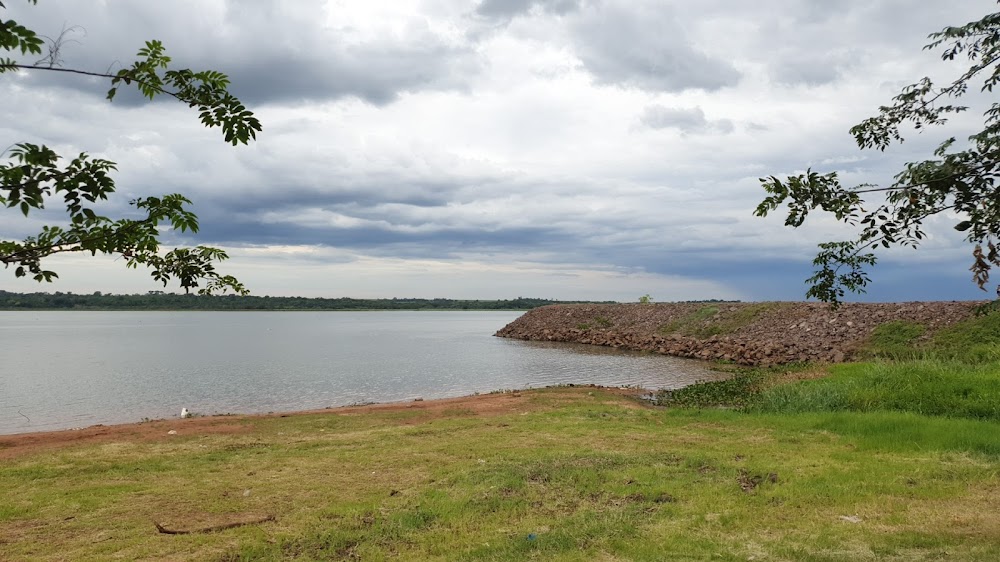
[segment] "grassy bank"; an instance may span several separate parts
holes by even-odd
[[[1000,554],[1000,520],[990,507],[996,494],[1000,427],[993,421],[941,418],[901,412],[780,415],[713,409],[653,409],[618,394],[565,387],[510,396],[511,411],[478,414],[461,406],[431,417],[418,410],[243,420],[245,432],[233,435],[187,433],[183,422],[173,422],[180,434],[149,442],[127,441],[65,447],[7,459],[0,470],[0,489],[6,490],[0,512],[0,558],[97,560],[146,558],[224,560],[296,559],[587,560],[599,559],[842,560],[900,558],[996,559]],[[189,530],[270,516],[276,520],[217,532],[170,536],[157,533],[152,520],[172,530]]]
[[[355,560],[1000,560],[1000,518],[993,505],[1000,486],[1000,363],[990,360],[989,320],[976,320],[940,340],[921,341],[919,335],[891,345],[913,347],[912,360],[887,360],[884,341],[872,341],[871,362],[838,366],[743,371],[731,381],[701,385],[664,396],[667,407],[652,407],[622,393],[586,388],[559,388],[479,397],[441,404],[431,402],[286,417],[230,419],[223,434],[189,419],[151,424],[144,438],[106,435],[100,440],[33,448],[12,443],[0,452],[0,559]],[[159,534],[152,522],[171,530],[195,530],[268,518],[274,519],[219,531],[176,535]]]

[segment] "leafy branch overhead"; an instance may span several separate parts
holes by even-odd
[[[945,212],[955,213],[961,218],[954,226],[973,246],[972,280],[984,290],[993,266],[1000,266],[997,243],[1000,232],[1000,192],[995,185],[1000,165],[1000,104],[993,103],[983,111],[983,129],[959,144],[954,137],[943,140],[928,160],[906,164],[887,186],[867,184],[844,188],[835,172],[823,174],[812,171],[782,179],[772,176],[759,180],[768,195],[754,211],[760,217],[785,206],[785,225],[798,228],[815,208],[834,214],[836,219],[859,229],[855,240],[825,243],[813,263],[817,269],[806,295],[838,305],[846,291],[863,292],[870,281],[866,271],[878,261],[872,250],[901,246],[917,248],[925,238],[924,219]],[[889,105],[880,107],[878,114],[853,127],[850,132],[861,149],[886,150],[891,144],[904,141],[903,126],[918,131],[931,126],[946,125],[948,116],[969,110],[967,106],[943,103],[966,95],[971,85],[988,94],[1000,81],[1000,12],[959,27],[948,27],[932,35],[925,49],[935,50],[943,47],[942,60],[949,61],[965,57],[971,66],[954,80],[939,88],[928,77],[902,89]]]
[[[0,205],[18,211],[26,217],[34,210],[40,210],[57,203],[65,208],[66,224],[42,227],[41,233],[18,241],[0,240],[0,261],[18,277],[30,275],[37,281],[52,281],[58,274],[43,268],[42,260],[55,254],[73,252],[122,256],[131,269],[142,265],[150,269],[152,277],[165,285],[175,279],[187,292],[196,287],[200,293],[233,291],[246,294],[246,288],[232,276],[218,274],[215,263],[229,258],[223,250],[202,246],[161,251],[160,235],[164,229],[196,233],[199,227],[197,216],[186,207],[192,202],[180,194],[141,198],[130,201],[140,218],[114,219],[97,214],[94,205],[108,198],[117,189],[110,173],[116,171],[116,163],[82,153],[68,161],[44,145],[20,142],[5,152],[6,163],[0,164]],[[9,55],[0,58],[0,72],[58,72],[107,78],[111,83],[106,97],[111,102],[122,85],[134,85],[147,99],[168,95],[198,110],[202,124],[209,128],[221,127],[225,141],[234,145],[250,143],[261,129],[259,121],[237,98],[228,92],[229,80],[225,74],[213,70],[199,71],[169,69],[170,60],[159,41],[148,41],[139,51],[135,62],[113,74],[61,68],[55,58],[45,64],[20,62],[11,56],[41,55],[45,41],[33,31],[13,21],[0,19],[0,49]],[[53,45],[49,52],[58,52],[59,45]]]

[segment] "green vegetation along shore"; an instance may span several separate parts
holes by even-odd
[[[560,301],[548,299],[518,297],[514,299],[476,300],[399,298],[381,299],[283,297],[259,296],[174,294],[154,291],[145,294],[80,294],[56,292],[19,293],[0,291],[0,310],[272,310],[277,311],[298,310],[527,310],[545,305],[578,303],[586,301]]]
[[[933,340],[920,340],[919,330],[900,322],[881,329],[865,348],[864,362],[758,368],[719,365],[734,370],[732,379],[660,394],[658,407],[621,390],[564,387],[436,401],[340,409],[286,416],[194,418],[48,434],[0,437],[0,559],[64,560],[152,559],[243,560],[784,560],[788,561],[927,560],[1000,560],[1000,516],[994,506],[1000,486],[1000,315],[967,318]]]

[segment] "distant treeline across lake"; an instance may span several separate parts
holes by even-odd
[[[526,310],[551,304],[562,304],[588,302],[594,301],[564,301],[535,298],[522,298],[495,300],[458,300],[441,298],[429,299],[403,298],[381,299],[282,297],[262,296],[243,296],[233,295],[209,296],[167,293],[159,291],[152,291],[146,294],[117,295],[98,292],[91,294],[79,294],[58,292],[19,293],[0,291],[0,310],[64,310],[68,309],[89,310],[353,310]]]

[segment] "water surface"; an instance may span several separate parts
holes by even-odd
[[[0,365],[0,434],[59,429],[178,416],[182,406],[200,414],[253,413],[321,408],[359,403],[441,398],[493,391],[563,384],[633,385],[645,388],[675,388],[717,376],[699,362],[649,354],[629,353],[591,346],[514,341],[491,336],[494,332],[519,316],[521,312],[406,312],[52,312],[0,312],[0,332],[5,358]]]

